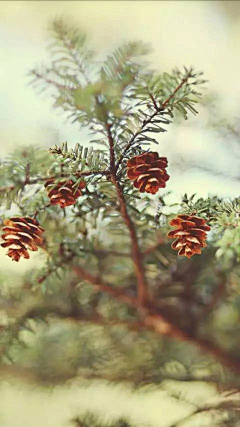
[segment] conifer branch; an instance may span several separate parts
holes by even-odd
[[[145,281],[145,277],[144,269],[142,261],[142,256],[140,250],[137,236],[135,228],[130,216],[128,212],[122,188],[117,178],[116,173],[115,155],[114,146],[114,142],[113,137],[111,131],[111,127],[107,120],[107,115],[102,104],[99,103],[97,98],[98,105],[102,106],[104,116],[106,117],[105,124],[106,129],[109,143],[110,159],[110,164],[111,178],[116,190],[119,202],[120,207],[120,211],[126,225],[129,231],[131,242],[132,252],[132,256],[134,264],[137,281],[138,289],[138,300],[141,305],[145,305],[144,304],[147,299],[147,285]]]
[[[123,160],[128,151],[136,139],[142,132],[146,127],[146,126],[152,122],[152,121],[159,113],[164,111],[168,105],[170,101],[174,98],[175,94],[181,89],[191,76],[192,74],[192,69],[190,69],[186,76],[186,77],[183,78],[179,84],[167,99],[159,106],[157,106],[156,101],[156,100],[152,101],[155,108],[155,110],[149,117],[149,118],[143,121],[140,129],[132,136],[127,145],[123,151],[116,165],[116,171],[117,171]]]
[[[114,288],[110,285],[103,283],[101,279],[98,277],[94,276],[80,266],[75,266],[74,265],[73,270],[77,275],[78,276],[84,280],[92,284],[96,290],[101,292],[106,293],[114,297],[114,298],[127,304],[134,307],[138,307],[139,305],[136,299],[129,296],[128,295],[117,288]]]
[[[131,238],[132,256],[134,264],[138,287],[138,300],[141,306],[147,301],[147,285],[145,279],[145,275],[144,271],[142,255],[139,246],[136,230],[132,220],[128,212],[122,188],[116,177],[117,176],[112,176],[112,180],[116,188],[117,193],[120,206],[120,211],[126,225],[129,231],[130,237]]]
[[[7,209],[11,209],[11,202],[23,213],[34,219],[40,211],[46,210],[39,218],[47,236],[36,247],[47,251],[49,257],[41,273],[30,272],[20,294],[15,301],[9,291],[10,309],[5,308],[5,293],[0,296],[10,324],[0,325],[2,333],[0,355],[11,358],[15,353],[15,337],[20,347],[20,331],[25,327],[31,329],[29,319],[67,322],[69,329],[75,324],[87,329],[87,323],[110,326],[97,329],[107,338],[106,347],[116,353],[122,355],[122,346],[126,344],[126,356],[135,336],[147,343],[146,355],[136,353],[130,361],[137,368],[128,372],[117,366],[117,376],[114,369],[83,370],[90,379],[100,377],[107,380],[131,381],[140,383],[161,382],[166,363],[172,356],[169,352],[159,360],[163,336],[186,345],[186,358],[191,344],[207,356],[211,356],[234,372],[240,373],[240,362],[232,351],[224,348],[224,337],[221,333],[221,324],[216,326],[219,343],[201,332],[203,328],[202,321],[217,305],[224,293],[236,295],[238,271],[235,267],[240,256],[238,250],[239,234],[238,221],[239,217],[238,200],[225,205],[217,198],[193,200],[184,195],[179,214],[200,216],[205,222],[210,220],[213,230],[205,257],[185,265],[167,254],[170,247],[161,235],[153,240],[149,224],[163,225],[162,232],[168,232],[167,215],[158,210],[154,220],[150,197],[141,194],[149,191],[145,184],[137,189],[129,172],[123,177],[125,161],[142,150],[140,145],[158,141],[147,134],[166,131],[162,126],[172,122],[166,118],[176,110],[186,119],[189,112],[197,113],[193,106],[199,94],[191,86],[203,83],[191,69],[185,69],[184,74],[177,69],[170,74],[155,75],[135,58],[143,49],[136,44],[118,50],[104,62],[91,84],[89,77],[92,54],[85,47],[85,35],[56,19],[52,28],[55,35],[52,64],[49,68],[31,71],[33,82],[44,81],[59,93],[54,106],[70,112],[69,117],[82,126],[89,126],[91,137],[90,142],[104,147],[96,150],[76,144],[75,149],[68,150],[67,143],[52,149],[53,162],[47,153],[38,155],[35,151],[16,151],[10,161],[3,162],[0,196]],[[63,191],[71,193],[68,184],[85,188],[78,196],[84,198],[76,205],[77,195],[69,205],[52,199],[44,193],[44,183],[49,180]],[[26,234],[17,228],[4,227],[4,240],[9,240],[10,249],[19,251],[17,244],[25,245]],[[101,351],[95,352],[95,334],[87,336],[82,355],[91,354],[93,362],[101,363]],[[204,273],[211,265],[215,254],[219,269],[227,273],[216,286],[216,269],[209,273],[213,282],[205,283]],[[199,254],[197,241],[205,244],[205,231],[198,228],[199,239],[189,230],[187,242]],[[38,288],[44,292],[34,295],[36,306],[26,309],[26,295]],[[54,209],[54,215],[49,215],[47,207],[57,204],[64,208],[75,204],[74,210]],[[159,267],[158,258],[161,264],[162,287],[157,289]],[[229,264],[234,266],[233,278],[226,278]],[[129,329],[140,333],[129,334],[129,340],[121,341]],[[150,176],[163,172],[153,165]],[[187,374],[175,380],[187,381],[192,379]],[[200,281],[205,290],[193,290]],[[218,257],[226,258],[227,265],[218,261]],[[103,236],[97,234],[103,222]],[[164,243],[164,255],[157,248]],[[114,325],[124,326],[115,333]],[[208,295],[208,303],[203,304],[204,296]],[[217,241],[215,230],[219,231],[220,240]],[[91,266],[97,269],[97,273],[91,273]],[[211,375],[200,380],[211,381]],[[81,366],[81,356],[75,363]],[[53,299],[58,306],[50,306]],[[213,248],[219,243],[220,251]],[[159,299],[155,304],[154,297],[159,295]],[[215,381],[223,384],[225,380],[220,379]],[[232,374],[225,377],[235,380]],[[180,244],[186,243],[182,237]],[[8,248],[7,256],[12,256]],[[5,241],[2,248],[8,247]]]
[[[200,350],[213,356],[220,362],[231,370],[240,373],[240,360],[232,355],[215,343],[208,339],[203,337],[199,337],[188,332],[175,323],[165,314],[156,314],[151,306],[147,309],[142,308],[141,303],[137,300],[128,296],[117,289],[113,288],[109,285],[104,284],[100,279],[93,276],[80,267],[74,267],[74,271],[85,280],[94,285],[99,291],[110,294],[117,299],[125,303],[138,309],[143,317],[142,320],[144,326],[148,329],[152,330],[158,334],[168,336],[179,341],[188,342],[200,348]]]
[[[35,70],[31,70],[30,75],[32,75],[38,79],[42,80],[46,83],[58,89],[58,90],[62,90],[67,91],[75,90],[75,89],[65,85],[59,83],[54,80],[50,79],[49,77],[45,76],[41,73]]]
[[[92,275],[80,266],[74,266],[73,271],[84,280],[90,283],[99,291],[110,295],[117,300],[135,308],[140,312],[142,319],[141,327],[152,330],[158,334],[168,336],[179,341],[188,342],[199,347],[202,351],[214,356],[220,362],[231,370],[240,373],[240,360],[221,348],[218,344],[213,342],[206,338],[196,336],[185,330],[175,323],[165,314],[156,313],[154,309],[150,307],[146,308],[142,308],[142,301],[138,298],[138,299],[131,297],[117,288],[114,288],[110,285],[105,283],[98,277]]]
[[[145,316],[145,325],[152,329],[157,333],[161,334],[165,334],[180,341],[188,342],[199,347],[205,354],[205,352],[213,356],[220,362],[231,370],[240,373],[240,360],[221,348],[218,344],[211,341],[209,339],[196,336],[184,330],[178,325],[174,324],[172,320],[165,315],[159,314],[154,314],[153,316],[150,314]]]
[[[77,178],[84,176],[98,175],[107,176],[111,174],[111,172],[107,170],[103,171],[99,170],[99,171],[81,171],[73,173],[64,174],[44,177],[28,178],[30,179],[21,183],[19,183],[19,186],[34,185],[38,183],[50,180],[55,180],[61,178],[66,178],[74,176]],[[6,186],[0,187],[0,192],[4,192],[13,190],[18,186],[16,185],[9,185],[11,186]]]
[[[109,143],[110,157],[110,169],[112,174],[115,174],[115,158],[114,143],[111,131],[111,125],[108,123],[106,123],[106,129]]]
[[[109,170],[101,171],[103,170],[93,171],[89,170],[91,171],[82,171],[71,173],[58,175],[47,177],[38,177],[29,181],[28,184],[35,184],[42,181],[47,181],[47,180],[63,178],[67,178],[71,176],[76,176],[74,177],[78,178],[82,176],[100,175],[105,176],[110,175],[110,171]]]
[[[19,330],[19,327],[23,325],[26,320],[31,319],[45,319],[49,316],[53,316],[60,320],[61,320],[73,323],[90,323],[98,325],[109,326],[109,327],[118,325],[119,326],[123,326],[131,330],[139,331],[140,329],[144,327],[143,323],[139,321],[129,321],[129,322],[118,320],[108,320],[98,314],[84,315],[80,312],[79,313],[74,310],[72,311],[70,310],[68,311],[56,305],[43,306],[34,306],[30,308],[22,314],[22,313],[16,315],[18,318],[14,324],[15,330]],[[5,330],[9,327],[5,325],[0,326],[0,330]]]
[[[168,106],[169,102],[173,99],[176,93],[182,88],[185,83],[187,83],[188,79],[191,77],[192,73],[192,69],[190,69],[185,78],[182,79],[180,83],[175,89],[169,97],[161,104],[160,109],[164,109]]]
[[[80,41],[81,51],[85,44],[86,40],[85,35],[75,31],[71,34],[71,29],[61,20],[55,19],[52,24],[52,30],[57,41],[61,41],[62,44],[67,53],[72,59],[76,65],[78,70],[84,78],[87,84],[91,82],[90,81],[84,68],[84,63],[83,50],[81,53],[78,51],[79,43]],[[91,54],[94,52],[90,52]]]

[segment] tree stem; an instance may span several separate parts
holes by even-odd
[[[134,224],[128,213],[127,207],[122,188],[117,178],[116,173],[115,153],[114,148],[114,142],[111,131],[111,126],[106,119],[105,125],[107,133],[109,143],[110,159],[110,164],[111,178],[116,190],[119,202],[121,215],[129,231],[131,241],[132,257],[133,260],[138,289],[138,302],[142,307],[146,301],[147,303],[147,285],[145,282],[143,262],[138,242],[138,240]]]
[[[131,242],[132,256],[134,264],[138,287],[138,298],[140,305],[144,305],[147,300],[147,285],[145,282],[145,277],[143,263],[143,258],[140,250],[137,236],[136,232],[135,227],[128,213],[128,212],[123,192],[122,188],[118,181],[117,182],[116,176],[112,176],[112,181],[116,188],[117,193],[120,206],[120,211],[126,225],[129,231]]]

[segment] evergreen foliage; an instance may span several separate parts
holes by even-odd
[[[48,152],[39,147],[23,147],[18,149],[0,163],[0,179],[1,223],[11,216],[31,217],[36,219],[45,230],[44,243],[40,250],[44,267],[30,271],[22,278],[12,276],[13,285],[9,287],[5,285],[10,279],[1,273],[0,301],[4,319],[1,325],[0,345],[1,373],[13,369],[21,376],[32,375],[38,382],[55,384],[80,375],[85,381],[100,378],[110,382],[129,381],[135,386],[150,384],[160,387],[164,380],[189,381],[205,380],[217,384],[220,390],[240,386],[235,372],[240,372],[239,351],[239,330],[240,302],[239,298],[240,256],[239,199],[224,200],[215,196],[204,199],[197,196],[184,194],[181,203],[168,204],[168,191],[161,190],[155,195],[140,193],[126,176],[126,160],[152,148],[177,115],[187,119],[190,114],[196,114],[195,104],[199,101],[201,87],[204,82],[202,75],[191,68],[160,74],[149,69],[145,61],[149,48],[140,42],[128,43],[119,48],[101,63],[88,47],[86,37],[78,30],[60,20],[54,20],[50,29],[53,36],[50,65],[31,71],[33,85],[51,89],[55,107],[67,112],[68,118],[89,130],[89,141],[69,148],[67,142],[55,146]],[[201,256],[194,256],[191,260],[179,258],[171,248],[167,234],[170,230],[169,221],[178,213],[194,214],[206,220],[211,227],[207,246]],[[87,185],[74,205],[63,209],[50,203],[44,184],[51,177],[56,184],[64,179],[73,181],[76,187],[83,178]],[[101,426],[88,416],[85,420],[76,420],[76,427]],[[126,421],[119,421],[114,427],[131,427]],[[235,420],[235,408],[228,411],[229,420]]]

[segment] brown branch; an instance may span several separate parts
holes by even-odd
[[[82,268],[83,267],[78,266],[74,266],[73,271],[84,280],[92,284],[97,291],[102,291],[100,292],[106,293],[112,296],[116,299],[125,303],[131,306],[138,308],[139,306],[138,301],[134,298],[131,297],[117,288],[112,287],[111,285],[103,283],[102,280],[98,277],[92,275]]]
[[[18,313],[18,318],[14,324],[14,329],[17,330],[19,325],[23,325],[26,320],[31,319],[46,318],[49,316],[53,316],[60,320],[67,321],[73,323],[93,323],[97,325],[110,326],[124,326],[131,330],[138,331],[145,326],[142,322],[138,321],[125,322],[120,320],[109,320],[104,318],[98,314],[90,315],[85,317],[81,312],[71,311],[73,310],[67,311],[58,306],[33,306],[23,313]],[[10,327],[7,325],[0,325],[0,330],[6,330]],[[10,328],[13,326],[11,324]]]
[[[45,81],[48,84],[52,86],[55,86],[57,89],[64,90],[68,91],[75,90],[75,88],[72,88],[61,84],[53,80],[48,78],[42,74],[36,71],[37,70],[33,70],[29,73],[39,79],[41,79]]]
[[[165,109],[174,96],[183,86],[188,80],[191,75],[192,70],[190,70],[186,77],[182,79],[182,80],[178,86],[175,89],[169,97],[162,103],[160,107],[161,109]]]
[[[37,178],[30,180],[28,184],[35,184],[42,181],[46,181],[48,180],[62,178],[66,178],[70,176],[80,177],[82,176],[101,175],[109,175],[110,173],[110,171],[81,171],[71,174],[64,174],[47,177],[43,177]]]
[[[161,108],[160,108],[154,112],[146,121],[145,119],[139,131],[136,132],[129,141],[123,152],[120,157],[116,165],[116,171],[117,171],[123,160],[126,154],[137,137],[138,136],[142,133],[143,129],[150,123],[151,123],[152,119],[161,111]]]
[[[240,359],[232,355],[218,345],[218,344],[211,341],[207,338],[196,336],[183,329],[165,314],[157,313],[153,313],[154,310],[150,305],[147,309],[141,306],[138,299],[131,297],[117,288],[113,288],[111,285],[103,283],[101,279],[92,275],[79,266],[75,266],[74,269],[75,273],[83,279],[92,284],[96,290],[112,296],[113,298],[139,310],[142,316],[141,323],[137,322],[138,328],[144,328],[154,332],[160,335],[164,335],[182,342],[188,342],[198,347],[204,353],[212,355],[220,362],[231,370],[240,373]]]
[[[70,176],[80,177],[82,176],[101,175],[105,176],[110,175],[111,172],[107,170],[108,171],[87,171],[79,172],[81,171],[71,174],[64,174],[52,176],[43,177],[39,177],[31,179],[29,178],[28,182],[25,181],[20,184],[21,186],[30,185],[34,185],[40,182],[42,182],[53,179],[63,178],[67,178]],[[0,187],[0,192],[10,191],[16,188],[18,186],[16,185],[9,185],[11,186],[6,186]]]
[[[147,125],[151,123],[152,119],[165,109],[174,96],[183,86],[188,80],[191,75],[191,70],[190,70],[186,77],[182,79],[180,83],[175,89],[172,93],[155,111],[148,119],[143,121],[142,125],[139,131],[136,132],[129,141],[118,161],[116,165],[116,171],[117,171],[125,156],[125,155],[137,137],[141,134],[143,130]]]
[[[233,371],[240,373],[240,359],[235,357],[224,350],[216,343],[214,343],[207,338],[195,336],[184,330],[180,326],[176,324],[164,314],[152,314],[150,306],[148,309],[142,308],[138,299],[131,297],[117,288],[113,288],[111,285],[103,283],[101,279],[92,275],[79,266],[75,266],[74,269],[75,273],[83,279],[92,284],[96,290],[110,295],[117,300],[127,304],[141,311],[142,317],[143,315],[141,326],[153,331],[160,335],[166,335],[179,341],[188,342],[199,347],[201,351],[212,355],[219,361]]]
[[[157,111],[158,107],[158,106],[156,101],[153,95],[149,92],[148,93],[148,94],[153,103],[154,106]]]
[[[144,316],[143,323],[146,328],[155,332],[161,335],[166,335],[179,341],[188,342],[199,347],[201,351],[212,355],[224,365],[228,367],[231,370],[240,373],[240,359],[235,357],[222,348],[216,343],[214,343],[207,338],[195,336],[184,330],[180,326],[176,324],[164,314],[152,314],[150,309],[142,308],[138,300],[130,297],[117,289],[105,284],[99,279],[91,275],[80,267],[75,267],[73,270],[85,280],[92,284],[100,291],[110,294],[115,298],[129,305],[141,310],[141,314]]]
[[[69,54],[75,62],[75,63],[78,68],[80,72],[84,78],[87,84],[91,83],[91,82],[86,73],[83,66],[83,60],[81,63],[79,56],[78,58],[78,53],[77,51],[72,44],[71,41],[69,42],[68,38],[63,36],[62,34],[61,39]]]
[[[129,231],[131,242],[132,256],[134,264],[138,287],[138,300],[141,306],[147,301],[147,286],[145,280],[145,275],[144,271],[142,255],[139,247],[138,240],[136,232],[135,227],[130,216],[129,215],[126,204],[122,188],[118,181],[117,182],[116,176],[112,176],[112,181],[116,188],[117,193],[120,206],[120,211],[126,225]]]
[[[101,108],[103,109],[103,113],[105,117],[105,126],[109,143],[110,159],[110,167],[112,183],[113,183],[116,189],[117,194],[120,206],[120,211],[126,225],[129,231],[131,242],[132,252],[132,256],[134,264],[137,281],[138,289],[138,302],[143,306],[147,298],[147,287],[145,282],[144,271],[141,252],[139,246],[137,236],[134,225],[128,213],[126,204],[121,185],[119,183],[117,179],[116,172],[115,154],[114,147],[114,142],[111,131],[111,126],[108,122],[108,117],[103,105],[99,103],[99,100],[97,96],[96,101]]]
[[[11,185],[9,186],[4,186],[0,187],[0,192],[5,192],[10,191],[16,188],[16,186],[15,185]]]
[[[112,173],[115,173],[115,158],[114,143],[111,131],[111,125],[108,123],[106,123],[106,129],[109,143],[110,157],[110,169]]]
[[[145,278],[143,263],[143,256],[140,250],[137,235],[134,224],[128,212],[127,207],[122,188],[116,176],[116,172],[125,155],[137,137],[147,125],[151,122],[154,117],[166,108],[177,93],[187,81],[190,76],[190,72],[179,84],[172,93],[158,108],[148,119],[143,122],[139,131],[134,134],[128,143],[119,159],[116,165],[115,160],[114,143],[111,132],[111,126],[107,121],[107,115],[105,125],[109,142],[110,158],[110,171],[99,171],[103,175],[110,175],[113,183],[116,189],[120,206],[120,212],[129,231],[131,241],[132,255],[138,287],[138,298],[132,298],[124,292],[105,283],[98,277],[94,276],[79,266],[73,267],[75,273],[84,280],[92,284],[96,290],[110,295],[117,300],[136,308],[142,315],[142,325],[147,329],[151,330],[160,335],[166,335],[177,340],[194,344],[204,352],[212,355],[217,358],[220,362],[229,367],[230,369],[240,373],[240,361],[213,342],[206,338],[197,336],[190,333],[183,329],[165,314],[157,313],[147,305],[147,288]],[[82,175],[89,175],[93,172],[88,172],[82,173]]]
[[[229,369],[234,371],[240,373],[240,359],[234,356],[227,352],[223,349],[216,343],[214,343],[207,338],[195,336],[184,330],[180,326],[173,323],[173,321],[167,318],[166,315],[157,314],[151,315],[151,313],[145,316],[145,325],[156,332],[160,334],[164,334],[170,337],[175,338],[180,341],[188,342],[193,344],[200,348],[204,352],[212,355],[224,365],[228,367]]]
[[[74,266],[74,272],[84,280],[92,284],[96,290],[110,295],[117,300],[127,304],[132,307],[134,307],[138,310],[141,310],[142,318],[142,322],[135,325],[151,330],[160,335],[166,335],[179,341],[188,342],[200,348],[200,350],[213,356],[224,365],[228,367],[231,370],[240,373],[240,359],[232,355],[222,348],[216,343],[214,343],[207,338],[197,336],[190,333],[183,329],[165,314],[153,313],[154,310],[150,307],[143,309],[138,299],[131,297],[124,292],[105,283],[98,277],[94,276],[79,266]]]

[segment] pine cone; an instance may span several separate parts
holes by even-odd
[[[127,175],[130,180],[134,181],[134,186],[140,190],[140,192],[145,192],[155,194],[160,188],[164,188],[166,186],[166,182],[169,178],[169,176],[166,172],[166,169],[168,162],[166,157],[159,157],[157,152],[148,152],[138,155],[128,160],[127,165]]]
[[[41,236],[44,230],[38,223],[36,220],[29,217],[12,217],[9,219],[4,220],[3,233],[2,238],[5,242],[0,245],[4,248],[7,247],[9,248],[7,254],[13,260],[18,262],[22,255],[25,259],[29,259],[29,255],[28,250],[37,251],[39,245],[43,244],[43,239]]]
[[[201,248],[208,246],[206,242],[207,233],[211,228],[207,225],[205,220],[196,216],[182,214],[173,219],[168,223],[173,226],[178,228],[169,232],[168,235],[169,238],[176,238],[176,239],[171,246],[174,250],[178,250],[178,255],[185,256],[190,259],[194,254],[201,254]]]
[[[78,197],[82,196],[82,190],[86,185],[84,181],[81,181],[77,187],[73,185],[76,184],[72,180],[66,181],[62,181],[57,184],[56,185],[54,179],[50,179],[44,184],[48,192],[48,196],[51,200],[51,204],[56,205],[60,205],[62,209],[67,206],[74,205]]]

